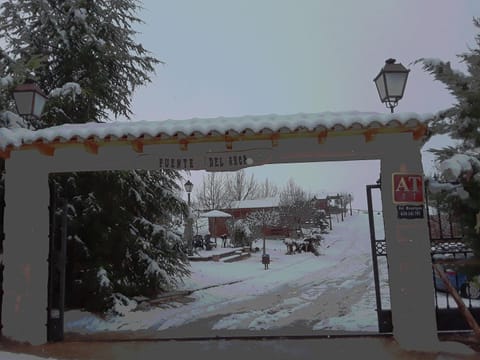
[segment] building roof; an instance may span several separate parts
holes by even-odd
[[[324,112],[312,114],[301,113],[292,115],[270,115],[208,118],[203,119],[197,118],[186,120],[142,121],[76,124],[66,124],[34,131],[22,128],[0,128],[0,157],[8,157],[9,151],[21,148],[39,147],[41,151],[60,146],[85,145],[93,149],[116,142],[126,142],[131,144],[135,151],[142,152],[143,144],[164,143],[173,143],[186,144],[201,141],[232,141],[250,139],[276,139],[299,133],[307,133],[311,136],[326,137],[332,135],[347,135],[363,133],[366,137],[373,132],[412,132],[416,139],[426,134],[426,123],[433,118],[433,114],[400,113],[390,114],[367,112]]]
[[[279,203],[279,197],[268,197],[268,198],[248,200],[234,201],[231,206],[230,208],[233,209],[239,209],[262,208],[269,208],[278,207]]]

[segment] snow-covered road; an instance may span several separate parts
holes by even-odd
[[[367,214],[355,214],[347,217],[344,222],[333,222],[333,229],[322,242],[320,257],[309,253],[285,255],[286,247],[280,240],[267,240],[267,250],[272,260],[269,270],[264,270],[261,260],[261,253],[255,253],[248,259],[235,263],[212,262],[192,262],[192,277],[185,280],[182,289],[199,289],[213,285],[230,284],[196,291],[182,301],[167,304],[145,311],[130,311],[123,316],[101,319],[85,312],[73,311],[66,312],[65,331],[85,333],[107,331],[142,330],[161,332],[174,329],[187,329],[190,324],[203,322],[212,330],[273,330],[291,327],[307,329],[311,331],[328,330],[377,331],[377,324],[368,220]],[[383,236],[383,222],[381,216],[377,214],[375,219],[379,236]],[[256,246],[262,247],[260,241]]]

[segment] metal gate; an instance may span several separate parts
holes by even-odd
[[[461,295],[465,304],[478,322],[480,322],[480,300],[472,300],[468,295],[470,288],[470,284],[464,282],[467,278],[464,272],[465,269],[464,264],[475,262],[473,250],[464,239],[462,229],[459,222],[455,218],[453,212],[438,199],[429,199],[428,192],[428,188],[425,188],[428,219],[429,235],[431,246],[432,263],[440,264],[447,273],[451,282]],[[437,329],[440,331],[455,330],[466,330],[470,329],[467,322],[461,314],[454,299],[449,293],[445,291],[444,285],[432,269],[435,287],[435,303],[437,322]]]
[[[455,220],[451,211],[437,203],[429,203],[428,196],[428,191],[426,187],[426,209],[431,247],[432,262],[441,264],[445,266],[452,266],[452,264],[461,264],[469,261],[464,261],[473,257],[473,251],[464,241],[460,226]],[[369,221],[376,300],[376,307],[379,332],[393,332],[391,310],[389,303],[389,290],[382,289],[381,282],[386,280],[388,268],[386,245],[385,239],[378,239],[375,232],[374,212],[372,202],[372,190],[381,190],[381,183],[366,186]],[[434,297],[438,331],[468,330],[470,328],[460,312],[452,296],[442,287],[432,268],[432,273],[435,289]],[[474,317],[480,324],[480,300],[473,300],[467,297],[463,291],[465,305],[467,306]],[[450,272],[451,279],[456,284],[460,284],[461,272]]]
[[[372,260],[374,279],[376,302],[376,307],[378,322],[378,328],[380,333],[393,332],[392,318],[391,309],[389,305],[389,290],[386,294],[381,288],[381,277],[389,276],[387,272],[388,268],[386,247],[386,243],[385,239],[377,239],[375,232],[374,212],[372,198],[372,190],[376,189],[380,190],[381,188],[380,183],[366,186],[368,211],[372,256]]]
[[[62,341],[64,337],[64,313],[65,291],[66,252],[67,224],[67,220],[66,216],[67,210],[67,203],[63,199],[58,202],[57,189],[53,180],[50,185],[50,235],[49,258],[48,298],[47,313],[47,341],[51,342],[56,341]]]

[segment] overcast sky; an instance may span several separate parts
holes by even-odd
[[[150,85],[137,91],[134,101],[134,120],[156,120],[249,115],[311,113],[327,111],[374,111],[384,113],[389,111],[379,100],[373,81],[387,58],[393,57],[411,70],[404,97],[395,112],[435,112],[450,106],[456,101],[442,85],[412,62],[421,57],[434,57],[451,62],[454,67],[464,71],[456,56],[475,45],[476,29],[472,23],[473,16],[480,16],[480,0],[269,0],[180,0],[170,1],[144,0],[144,10],[139,15],[146,23],[139,27],[139,41],[166,65],[159,65]],[[248,169],[260,179],[267,177],[283,186],[290,176],[299,184],[310,191],[325,190],[331,192],[352,191],[355,196],[354,206],[365,208],[365,185],[376,182],[379,172],[379,161],[362,162],[285,165],[274,165]],[[427,175],[431,172],[432,157],[424,157],[424,170]],[[431,140],[423,149],[444,144],[445,138]],[[193,173],[192,181],[198,186],[202,176]]]

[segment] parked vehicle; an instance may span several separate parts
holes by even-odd
[[[476,281],[469,281],[467,275],[450,268],[443,268],[444,271],[453,287],[458,291],[461,296],[465,298],[476,299],[480,299],[480,288]],[[434,278],[435,289],[446,292],[447,290],[446,286],[438,274],[435,271]]]

